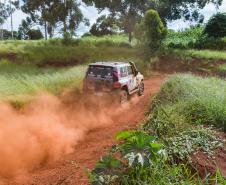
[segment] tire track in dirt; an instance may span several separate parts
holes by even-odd
[[[145,80],[145,95],[138,99],[134,98],[132,101],[130,108],[125,111],[117,117],[113,117],[114,124],[109,125],[104,127],[100,129],[95,129],[88,132],[85,138],[76,145],[74,152],[70,154],[65,156],[60,160],[51,164],[43,165],[43,167],[40,167],[29,174],[21,175],[12,180],[6,181],[5,185],[6,184],[11,185],[67,185],[71,184],[76,185],[85,185],[89,184],[88,181],[87,176],[85,172],[85,168],[92,169],[99,158],[108,152],[112,145],[116,144],[115,137],[116,133],[123,130],[136,128],[141,121],[145,118],[144,115],[148,107],[150,100],[150,95],[153,95],[158,92],[161,86],[165,80],[167,76],[161,75]]]

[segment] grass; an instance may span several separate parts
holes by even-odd
[[[208,157],[214,156],[215,149],[223,147],[222,139],[217,134],[211,127],[203,127],[204,124],[212,125],[225,130],[226,116],[226,82],[216,78],[203,78],[190,75],[185,75],[179,74],[171,77],[162,87],[160,91],[156,96],[150,106],[150,110],[147,116],[147,121],[140,130],[126,131],[117,134],[116,139],[122,141],[116,146],[114,146],[108,155],[103,157],[97,164],[93,171],[89,173],[92,184],[126,184],[130,185],[149,184],[160,184],[164,185],[171,184],[183,184],[200,185],[217,183],[218,184],[225,184],[225,180],[218,169],[215,175],[206,173],[207,177],[200,177],[193,164],[191,158],[192,155],[199,151],[203,151]]]
[[[73,68],[58,69],[50,68],[46,69],[38,68],[33,65],[19,65],[10,63],[6,60],[2,60],[0,63],[0,100],[16,100],[22,97],[30,96],[35,94],[39,92],[45,91],[54,94],[59,94],[63,89],[67,87],[72,86],[80,87],[82,79],[83,79],[86,67],[82,66],[72,67]]]
[[[220,65],[217,67],[216,72],[220,77],[226,78],[226,64],[221,64],[223,65]]]
[[[137,63],[139,69],[146,75],[150,73],[150,66],[142,62],[142,55],[128,43],[124,35],[114,35],[116,36],[96,37],[87,37],[77,40],[72,40],[66,46],[62,39],[56,39],[45,41],[44,40],[38,41],[0,41],[0,100],[6,100],[11,99],[19,101],[35,94],[40,91],[47,91],[54,94],[58,94],[65,88],[72,85],[77,86],[81,83],[85,73],[85,66],[89,63],[95,61],[126,61],[133,61]]]
[[[130,44],[125,39],[127,38],[123,35],[114,35],[116,36],[94,37],[85,37],[81,39],[69,40],[68,43],[64,43],[64,40],[60,39],[54,39],[46,41],[43,40],[39,41],[0,41],[0,54],[1,58],[6,58],[10,60],[16,60],[17,62],[30,63],[45,63],[50,61],[70,63],[70,62],[74,64],[79,63],[83,63],[90,62],[90,60],[110,59],[119,59],[133,57],[137,56],[136,50],[132,49]]]
[[[190,75],[175,75],[168,80],[164,85],[161,90],[155,98],[154,102],[152,105],[152,112],[154,112],[151,121],[154,125],[158,126],[159,132],[162,130],[163,135],[172,134],[176,132],[180,132],[181,128],[183,129],[186,125],[200,125],[205,124],[212,125],[216,127],[220,128],[226,131],[226,81],[215,78],[205,78],[197,77]]]
[[[188,50],[180,50],[176,49],[172,51],[173,54],[180,57],[185,58],[195,58],[209,60],[226,60],[226,52],[224,51],[208,50],[192,50],[194,49]]]

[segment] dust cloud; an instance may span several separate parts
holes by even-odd
[[[60,159],[63,155],[71,153],[78,142],[83,139],[88,131],[92,129],[101,128],[114,123],[114,116],[117,116],[122,110],[122,108],[116,109],[115,105],[111,102],[103,102],[95,96],[95,98],[83,97],[82,95],[76,96],[66,96],[59,98],[46,94],[41,94],[36,97],[34,101],[19,111],[12,108],[9,104],[3,103],[0,104],[0,178],[10,178],[18,175],[22,173],[27,173],[31,170],[37,167]],[[129,107],[123,108],[126,109]]]

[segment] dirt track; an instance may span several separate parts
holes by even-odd
[[[150,95],[155,94],[159,90],[161,85],[166,77],[164,76],[158,76],[149,79],[145,81],[145,85],[146,89],[144,96],[139,99],[139,101],[135,101],[131,104],[129,110],[132,111],[128,114],[128,109],[122,114],[116,118],[112,119],[115,123],[104,127],[100,129],[96,129],[89,131],[84,139],[78,143],[74,149],[73,153],[65,156],[60,160],[51,164],[45,165],[34,170],[29,174],[20,175],[14,179],[9,181],[7,179],[6,184],[13,185],[53,185],[70,184],[83,185],[88,184],[88,180],[85,171],[86,168],[92,169],[99,158],[106,153],[116,141],[115,141],[114,137],[117,132],[127,129],[135,128],[144,118],[144,114],[147,108],[150,99]]]

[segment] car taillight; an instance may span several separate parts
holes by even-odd
[[[120,89],[121,88],[121,84],[119,82],[115,82],[114,85],[115,90],[116,89]]]

